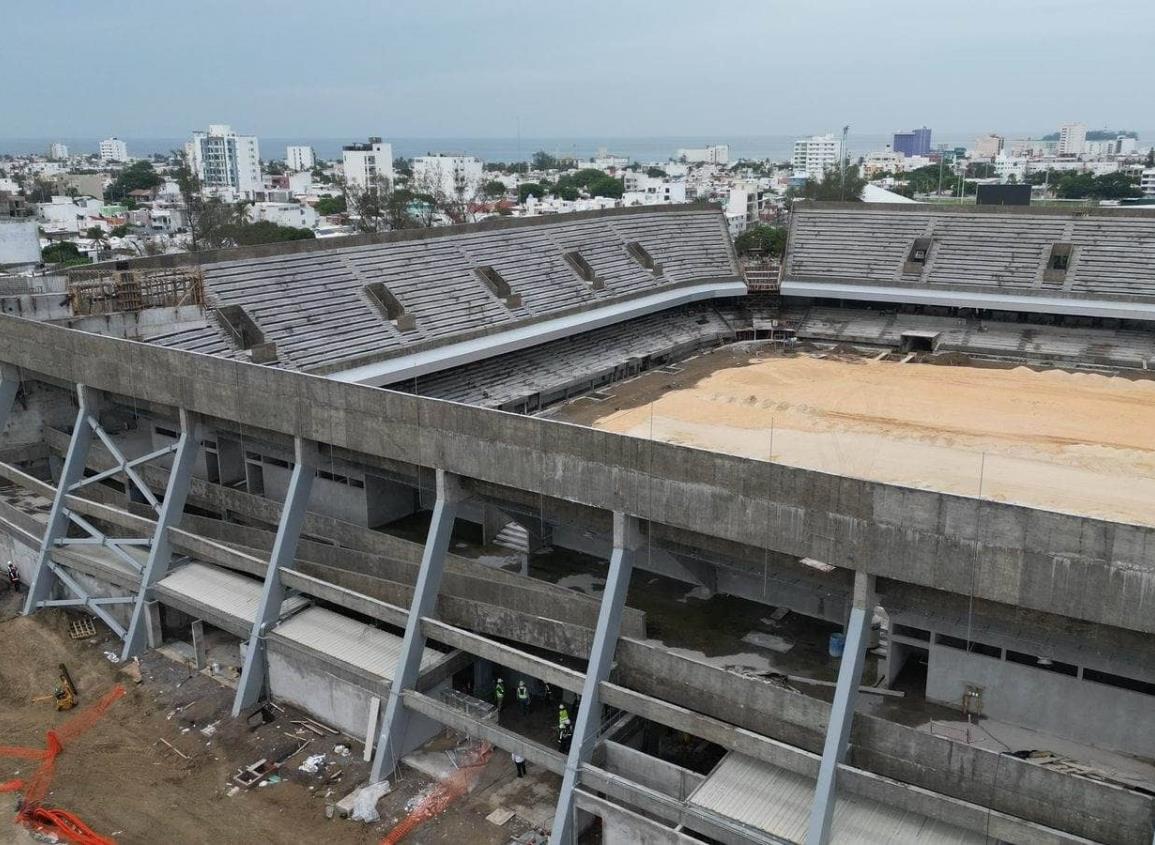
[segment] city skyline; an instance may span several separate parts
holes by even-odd
[[[1032,0],[1010,9],[982,0],[963,12],[915,7],[888,25],[886,36],[863,34],[863,3],[841,0],[815,8],[768,9],[735,3],[708,17],[688,3],[586,4],[579,15],[507,0],[439,15],[407,0],[382,8],[362,0],[340,0],[320,12],[300,4],[230,4],[208,0],[201,15],[152,8],[147,15],[123,0],[92,8],[59,2],[15,1],[8,8],[11,62],[36,69],[29,84],[0,91],[0,113],[7,115],[0,138],[106,136],[160,138],[184,135],[194,127],[223,120],[259,137],[356,137],[378,132],[393,137],[633,137],[807,134],[834,130],[847,123],[863,134],[882,134],[926,124],[942,134],[1006,127],[1049,127],[1068,120],[1143,132],[1150,120],[1126,85],[1104,86],[1080,68],[1109,65],[1116,79],[1143,78],[1141,51],[1119,52],[1104,34],[1155,27],[1155,7],[1139,0],[1116,0],[1087,14],[1086,5],[1060,0]],[[1023,39],[1044,18],[1049,31],[1045,51]],[[53,62],[36,59],[50,31]],[[272,21],[277,23],[278,39],[259,37]],[[117,41],[134,44],[132,50],[100,49]],[[999,27],[991,28],[986,10],[998,13]]]

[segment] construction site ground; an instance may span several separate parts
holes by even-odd
[[[971,360],[956,354],[897,357],[842,348],[784,353],[768,344],[738,344],[602,389],[605,399],[578,398],[547,415],[601,429],[844,475],[1145,525],[1153,525],[1150,504],[1155,498],[1155,379]]]
[[[305,717],[288,708],[272,722],[252,730],[246,721],[228,718],[233,691],[228,685],[152,651],[128,668],[110,661],[104,652],[117,652],[120,642],[99,622],[95,637],[77,641],[67,635],[67,614],[57,609],[22,618],[16,596],[0,587],[0,744],[44,748],[46,730],[62,724],[120,682],[128,690],[87,733],[65,748],[59,759],[47,805],[70,810],[96,831],[124,845],[153,845],[157,843],[377,843],[407,813],[415,798],[429,789],[432,780],[404,766],[392,792],[377,804],[382,820],[374,825],[326,816],[326,804],[338,801],[367,780],[368,766],[362,759],[363,745],[340,735],[319,736],[291,722]],[[524,816],[542,816],[542,803],[551,808],[557,786],[555,776],[531,770],[529,779],[517,780],[509,755],[495,751],[470,794],[405,838],[406,843],[502,845],[532,827]],[[283,762],[279,782],[234,791],[231,780],[237,770],[262,758],[279,759],[302,745],[292,733],[313,741]],[[60,662],[66,664],[79,692],[78,709],[56,713],[51,698]],[[34,841],[14,823],[17,794],[0,794],[0,844]],[[0,757],[0,782],[31,775],[35,763]],[[326,753],[326,764],[314,775],[297,768],[311,754]],[[484,819],[499,806],[515,811],[514,817],[500,828]],[[446,736],[436,741],[451,747],[461,740]],[[349,757],[334,752],[337,745],[350,746]],[[215,724],[208,737],[201,730]]]

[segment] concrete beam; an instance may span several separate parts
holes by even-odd
[[[403,692],[414,687],[419,671],[426,640],[420,620],[435,610],[448,550],[458,510],[466,495],[457,478],[439,469],[437,476],[437,497],[412,602],[409,608],[405,631],[381,726],[379,744],[373,761],[371,781],[379,781],[395,769],[399,761],[399,751],[408,723],[408,715],[401,698]]]
[[[614,511],[630,512],[643,519],[899,580],[1048,612],[1155,633],[1155,618],[1147,610],[1155,601],[1155,568],[1151,564],[1155,529],[848,478],[478,408],[335,382],[283,370],[78,332],[6,316],[0,318],[0,361],[50,376],[201,413],[251,427],[322,441],[356,452],[426,466],[441,466],[458,475]]]
[[[404,692],[402,696],[406,708],[425,716],[460,733],[483,740],[509,753],[518,753],[528,761],[556,774],[561,774],[564,769],[564,757],[556,751],[488,721],[484,721],[468,716],[463,712],[435,700],[424,694],[411,689]]]
[[[281,569],[292,565],[295,558],[303,521],[316,475],[317,455],[316,443],[298,438],[296,442],[294,468],[290,479],[273,549],[266,569],[260,601],[248,642],[245,660],[233,705],[233,717],[238,716],[258,701],[267,675],[266,637],[277,623],[287,592],[280,575]]]
[[[572,739],[550,839],[551,845],[571,845],[575,839],[576,826],[574,822],[573,793],[578,783],[580,768],[590,760],[602,719],[603,710],[599,684],[609,678],[619,637],[621,614],[628,591],[636,552],[642,540],[637,519],[624,513],[614,512],[614,546],[608,570],[597,627],[583,686],[581,704],[576,716]]]
[[[836,782],[839,766],[845,760],[876,601],[873,577],[857,572],[855,581],[854,600],[846,630],[846,636],[830,718],[828,724],[823,754],[817,778],[807,841],[807,845],[828,845],[837,795]]]

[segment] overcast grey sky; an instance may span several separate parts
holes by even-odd
[[[1155,32],[1155,0],[969,0],[957,4],[881,0],[747,0],[743,2],[688,0],[441,0],[194,0],[0,0],[0,30],[6,76],[0,86],[0,137],[96,136],[173,137],[217,121],[263,136],[355,137],[371,133],[400,137],[514,136],[549,137],[764,134],[834,131],[847,122],[858,132],[887,132],[925,123],[938,130],[1041,130],[1076,119],[1095,127],[1155,129],[1152,53],[1142,38]]]

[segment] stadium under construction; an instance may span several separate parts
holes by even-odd
[[[58,276],[0,277],[0,549],[28,586],[24,613],[55,607],[92,615],[122,641],[120,659],[210,632],[237,653],[234,716],[270,701],[291,704],[371,746],[373,779],[384,778],[447,727],[558,775],[549,841],[569,844],[597,829],[603,843],[976,842],[1150,844],[1155,816],[1155,428],[1141,428],[1155,380],[1155,219],[1133,211],[796,203],[785,258],[772,274],[739,261],[719,209],[694,205],[571,214],[113,262]],[[492,708],[496,681],[569,707],[572,734],[562,745],[523,729],[516,707]],[[1011,437],[1001,419],[1030,412],[1028,429]]]

